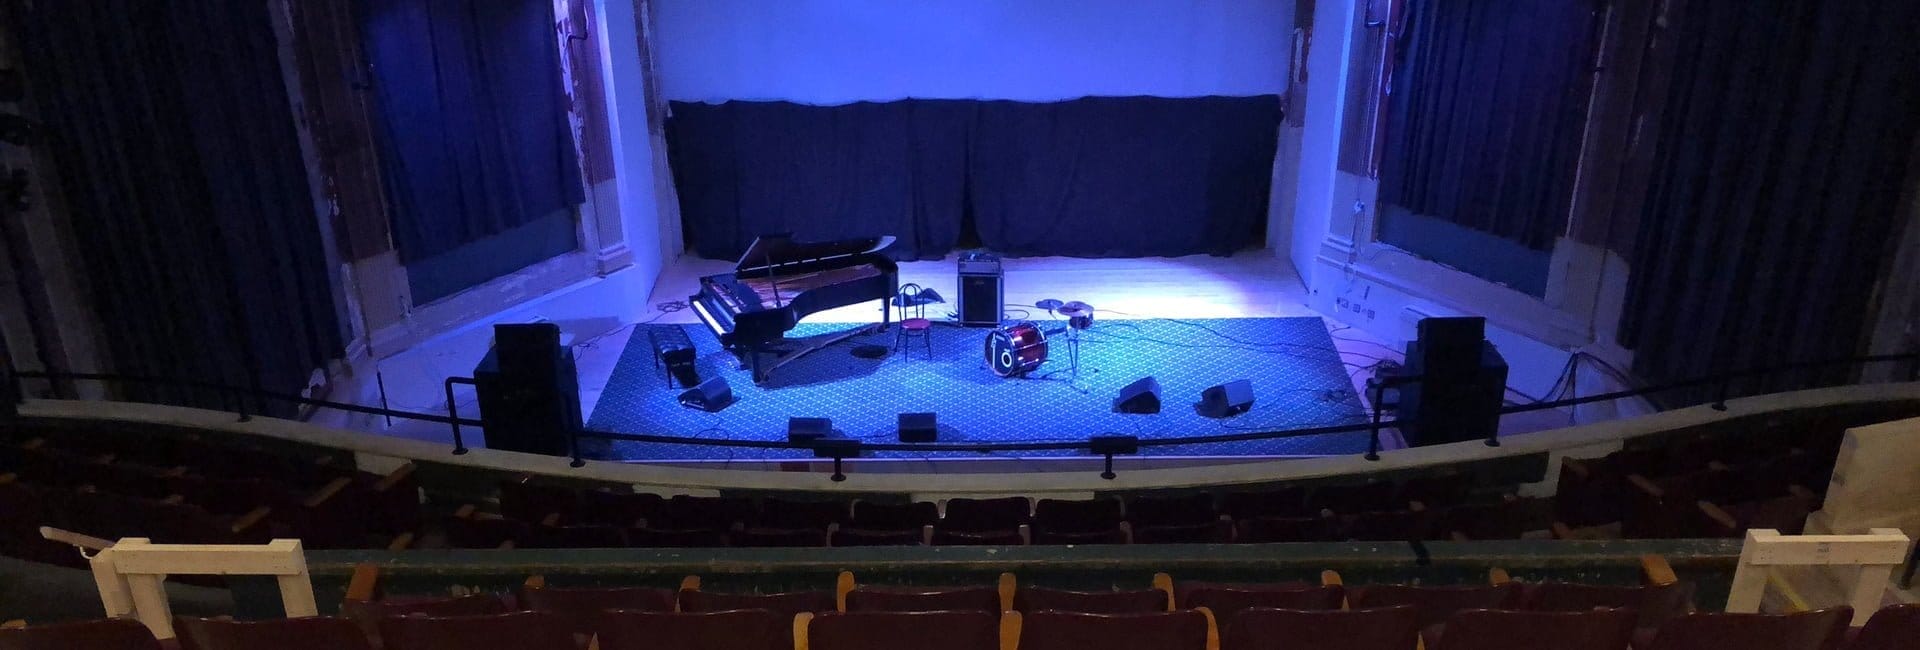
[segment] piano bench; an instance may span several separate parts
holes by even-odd
[[[681,325],[652,325],[647,328],[649,341],[654,353],[655,366],[658,371],[664,364],[667,388],[673,388],[676,378],[684,389],[700,384],[700,380],[695,366],[696,350],[691,339]]]

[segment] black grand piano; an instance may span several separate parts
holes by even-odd
[[[762,383],[770,372],[800,356],[877,327],[865,326],[798,346],[784,337],[806,315],[869,300],[879,300],[882,329],[890,325],[889,301],[898,290],[898,266],[879,252],[895,242],[892,236],[812,243],[794,241],[790,235],[769,235],[756,238],[737,263],[733,273],[701,277],[700,292],[689,299],[689,304],[728,350],[736,354],[752,369],[754,382]],[[771,354],[778,358],[772,365],[763,367],[762,357]]]

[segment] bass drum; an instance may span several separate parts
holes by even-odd
[[[985,361],[994,374],[1003,378],[1022,376],[1043,364],[1047,360],[1048,346],[1044,332],[1033,322],[1028,321],[996,329],[989,333],[984,344]]]

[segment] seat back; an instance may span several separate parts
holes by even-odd
[[[242,622],[190,617],[175,617],[174,626],[182,650],[256,650],[262,648],[274,648],[278,650],[371,650],[372,646],[361,628],[347,618],[315,617]]]
[[[1224,494],[1220,497],[1221,510],[1235,520],[1263,517],[1299,517],[1317,514],[1306,506],[1307,490],[1302,486],[1293,485],[1252,492],[1232,492]]]
[[[131,619],[106,619],[94,621],[40,625],[14,629],[0,629],[0,650],[160,650],[162,646],[144,624]]]
[[[513,612],[494,615],[437,617],[415,615],[383,619],[380,623],[383,650],[563,650],[575,647],[575,639],[564,618],[546,612]]]
[[[1116,524],[1109,527],[1092,530],[1058,530],[1036,523],[1032,529],[1032,543],[1036,545],[1116,544],[1125,544],[1130,540],[1127,531]]]
[[[627,546],[627,539],[623,528],[611,525],[599,524],[552,526],[537,525],[530,528],[525,542],[529,548],[558,549],[613,548],[623,548]]]
[[[1342,606],[1345,596],[1344,588],[1338,585],[1317,586],[1301,584],[1293,588],[1238,588],[1231,586],[1206,586],[1182,588],[1176,604],[1182,608],[1208,607],[1223,624],[1241,612],[1255,608],[1270,608],[1300,610],[1335,610]]]
[[[627,493],[601,489],[580,492],[581,510],[579,519],[586,523],[596,523],[628,527],[634,526],[641,520],[659,517],[665,506],[665,500],[658,495],[649,493]]]
[[[1422,627],[1443,623],[1455,612],[1468,609],[1509,609],[1518,604],[1519,591],[1517,585],[1509,583],[1501,585],[1427,586],[1381,585],[1348,588],[1349,603],[1355,608],[1369,608],[1407,605],[1415,607]]]
[[[1011,497],[984,499],[956,498],[948,500],[945,505],[945,514],[940,523],[943,529],[961,532],[995,531],[1012,529],[1031,522],[1032,504],[1026,497]]]
[[[823,527],[818,529],[749,528],[731,533],[729,537],[730,546],[738,547],[823,547],[827,545],[828,539],[827,529]]]
[[[1005,546],[1025,545],[1026,541],[1018,529],[988,530],[953,530],[937,526],[933,534],[932,542],[936,545]]]
[[[529,523],[539,522],[551,514],[560,514],[563,520],[572,521],[580,511],[581,499],[578,491],[569,487],[531,483],[526,477],[513,480],[501,481],[497,484],[499,492],[500,513],[510,518]]]
[[[857,501],[852,504],[851,525],[856,528],[875,529],[899,529],[918,528],[936,523],[938,519],[938,510],[936,505],[930,502],[921,502],[896,504]]]
[[[1859,630],[1859,634],[1846,645],[1846,650],[1893,650],[1912,647],[1916,642],[1920,642],[1920,605],[1911,603],[1887,607],[1874,614],[1867,624]]]
[[[365,635],[371,638],[377,638],[381,632],[379,625],[381,620],[392,617],[411,615],[442,616],[467,616],[503,613],[509,611],[507,604],[496,594],[473,594],[459,597],[397,597],[371,601],[348,600],[342,604],[341,614],[359,626]]]
[[[1073,500],[1041,499],[1035,503],[1033,523],[1036,530],[1043,529],[1055,533],[1074,533],[1101,532],[1116,528],[1122,519],[1120,501],[1112,498],[1101,498],[1083,501]]]
[[[849,504],[838,501],[791,501],[772,498],[763,499],[753,524],[756,527],[790,529],[824,529],[834,524],[846,525],[850,521]]]
[[[715,529],[660,529],[648,527],[627,529],[626,534],[629,548],[705,548],[726,546],[728,538],[726,531]]]
[[[1695,613],[1675,618],[1661,626],[1649,647],[1653,650],[1823,650],[1843,635],[1852,615],[1851,607],[1836,607],[1827,609],[1787,614],[1725,613],[1721,612]]]
[[[916,650],[1000,650],[999,618],[990,613],[957,611],[915,612],[870,612],[827,613],[814,617],[808,625],[807,637],[809,650],[872,650],[878,648],[912,648]]]
[[[1121,591],[1073,591],[1034,587],[1021,587],[1015,592],[1013,606],[1015,610],[1024,613],[1044,611],[1053,611],[1106,614],[1163,612],[1167,610],[1167,593],[1158,589],[1129,590]]]
[[[892,588],[888,587],[859,587],[847,592],[845,603],[847,612],[927,612],[946,611],[983,612],[997,615],[1002,610],[998,589],[991,587],[969,587],[945,589]]]
[[[1419,641],[1418,613],[1411,605],[1384,608],[1343,610],[1295,610],[1264,608],[1249,609],[1222,621],[1222,650],[1415,650]]]
[[[680,612],[712,612],[754,609],[771,611],[788,617],[805,612],[821,613],[835,611],[837,607],[835,595],[829,591],[812,591],[760,594],[716,593],[689,589],[679,592]]]
[[[1635,627],[1636,613],[1627,609],[1596,609],[1576,612],[1557,612],[1465,610],[1456,613],[1449,619],[1437,645],[1438,650],[1531,650],[1545,648],[1560,650],[1621,650],[1630,644]]]
[[[1137,496],[1126,501],[1125,517],[1136,529],[1143,526],[1179,526],[1211,523],[1219,520],[1213,496],[1204,492],[1183,496]]]
[[[648,520],[648,527],[664,529],[706,529],[729,530],[737,523],[751,520],[757,516],[757,504],[751,499],[735,497],[676,495],[668,499],[658,518],[663,521]]]
[[[1209,632],[1208,616],[1196,610],[1166,612],[1105,614],[1053,611],[1040,611],[1024,616],[1018,646],[1023,650],[1079,650],[1097,648],[1103,650],[1203,650],[1207,648]]]
[[[522,589],[522,604],[526,609],[549,613],[561,618],[570,632],[584,635],[593,632],[600,612],[613,609],[664,612],[673,611],[676,600],[675,592],[671,589],[639,587],[594,588],[559,588],[529,585]]]
[[[1241,543],[1266,543],[1328,541],[1335,535],[1336,519],[1316,515],[1303,517],[1272,517],[1264,516],[1235,520],[1235,540]]]
[[[614,610],[600,613],[598,646],[602,650],[789,650],[793,647],[792,619],[790,615],[764,610],[742,610],[690,613],[649,612]]]
[[[1224,521],[1217,520],[1198,524],[1133,526],[1131,541],[1138,544],[1182,544],[1225,543],[1231,540],[1232,531],[1231,524]]]
[[[917,528],[909,529],[877,529],[843,528],[832,531],[829,544],[836,547],[871,546],[900,546],[921,545],[925,543],[925,538],[922,530]]]
[[[1612,585],[1592,585],[1572,583],[1530,583],[1523,586],[1520,608],[1525,610],[1551,612],[1573,612],[1604,608],[1629,608],[1637,611],[1638,625],[1644,627],[1656,627],[1670,618],[1686,613],[1690,608],[1691,585],[1687,583],[1630,586]]]

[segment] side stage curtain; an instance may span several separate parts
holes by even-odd
[[[382,152],[382,164],[398,250],[404,263],[428,258],[573,208],[584,200],[567,113],[552,3],[547,0],[362,0],[362,33],[369,66]]]
[[[37,115],[46,121],[40,146],[55,159],[64,208],[73,222],[76,249],[113,373],[174,377],[291,393],[306,387],[311,371],[341,354],[342,344],[315,213],[266,3],[127,0],[61,2],[0,0],[22,51]],[[222,397],[208,392],[129,386],[127,397],[222,407]]]
[[[1661,381],[1743,368],[1851,356],[1863,352],[1874,309],[1876,282],[1897,239],[1901,188],[1920,121],[1920,38],[1920,3],[1904,0],[1689,0],[1674,19],[1677,67],[1658,133],[1652,183],[1640,222],[1620,340],[1635,351],[1635,371],[1650,380]],[[1737,391],[1784,389],[1847,378],[1851,371],[1836,369],[1737,387]]]
[[[674,103],[668,125],[669,152],[689,245],[704,258],[734,259],[758,234],[784,231],[809,240],[888,234],[898,236],[897,257],[935,258],[968,241],[1011,255],[1133,256],[1228,254],[1262,240],[1280,109],[1276,96],[1239,98],[1093,98],[1053,103],[925,99],[819,107],[783,102]]]
[[[1401,212],[1437,219],[1514,242],[1534,251],[1548,251],[1565,228],[1593,78],[1592,65],[1599,25],[1597,0],[1407,0],[1405,32],[1400,38],[1387,107],[1384,154],[1380,170],[1379,200]],[[1388,241],[1423,255],[1422,241]]]

